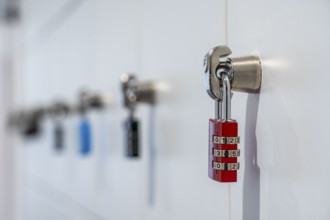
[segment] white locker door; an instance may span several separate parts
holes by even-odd
[[[251,126],[247,132],[245,150],[249,155],[245,157],[245,168],[243,188],[243,220],[250,220],[265,219],[272,220],[313,219],[326,220],[330,218],[329,204],[330,166],[328,162],[330,153],[329,140],[330,105],[328,101],[330,73],[329,59],[330,55],[330,31],[329,27],[330,15],[330,2],[325,0],[309,1],[286,1],[282,0],[272,1],[250,0],[252,1],[233,0],[228,2],[228,35],[229,45],[236,56],[254,53],[261,56],[263,67],[263,82],[260,96],[250,95],[247,102],[246,116]],[[260,176],[257,175],[260,166]],[[256,139],[252,136],[256,133]]]

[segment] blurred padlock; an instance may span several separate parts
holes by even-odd
[[[79,129],[80,145],[80,152],[82,155],[86,155],[90,154],[92,150],[91,139],[91,128],[89,120],[85,117],[82,117],[79,125]]]
[[[57,151],[61,151],[64,149],[65,141],[65,132],[63,124],[63,122],[69,111],[69,105],[63,102],[54,102],[56,103],[52,105],[48,111],[51,118],[54,122],[54,147]]]
[[[92,150],[92,145],[91,140],[92,136],[91,131],[91,126],[88,118],[87,117],[87,111],[90,107],[89,102],[90,93],[84,90],[80,92],[79,97],[79,102],[78,109],[80,113],[81,116],[79,124],[79,136],[80,146],[79,150],[82,155],[86,156],[90,154]]]
[[[140,149],[139,136],[140,136],[139,131],[139,121],[135,119],[130,117],[125,122],[125,146],[126,156],[131,157],[139,157],[140,153]]]

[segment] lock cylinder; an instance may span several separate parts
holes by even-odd
[[[262,76],[260,65],[261,65],[260,59],[256,56],[244,56],[246,57],[231,58],[230,61],[232,68],[233,73],[233,77],[231,85],[233,91],[253,93],[258,93],[260,89]]]

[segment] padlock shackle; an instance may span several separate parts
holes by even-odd
[[[220,120],[222,119],[222,100],[215,100],[215,119]]]
[[[223,109],[222,114],[223,112],[223,116],[222,118],[226,121],[230,121],[231,119],[231,85],[229,75],[228,77],[227,73],[223,72],[221,76],[222,80],[222,86],[223,98],[222,105]]]

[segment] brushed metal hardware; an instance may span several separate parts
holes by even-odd
[[[156,93],[157,87],[155,83],[153,82],[138,82],[136,76],[132,74],[125,74],[121,76],[122,90],[124,94],[124,105],[126,108],[133,109],[133,111],[137,104],[138,103],[140,103],[155,104],[156,100]]]
[[[40,124],[43,118],[46,116],[53,118],[63,117],[67,115],[74,114],[80,114],[87,111],[94,109],[102,109],[112,104],[112,94],[98,93],[85,90],[80,93],[77,101],[67,102],[60,100],[45,106],[41,106],[30,109],[17,111],[13,111],[9,116],[8,124],[13,128],[17,129],[22,135],[28,137],[37,136],[40,132]]]
[[[222,84],[221,73],[226,72],[229,77],[231,84],[231,89],[234,91],[252,93],[258,93],[260,89],[262,76],[261,62],[258,56],[249,56],[234,58],[230,58],[224,59],[232,53],[228,46],[217,46],[211,50],[207,53],[204,59],[205,75],[205,84],[207,92],[211,98],[219,101],[223,99],[222,92]]]

